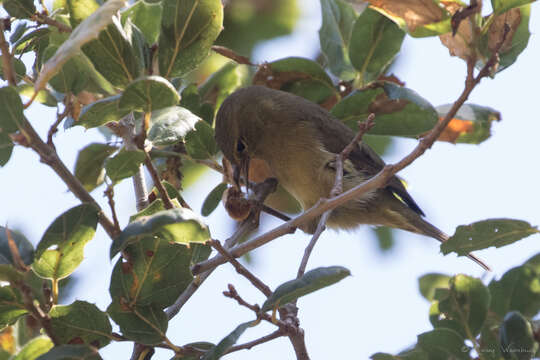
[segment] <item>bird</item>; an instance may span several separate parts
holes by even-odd
[[[322,198],[328,198],[335,182],[336,174],[336,156],[355,138],[355,132],[320,106],[304,98],[291,93],[258,85],[253,85],[236,90],[223,101],[216,115],[215,126],[215,139],[225,158],[237,169],[236,174],[248,179],[249,160],[265,161],[273,177],[299,202],[304,210],[313,206]],[[449,236],[424,219],[425,215],[398,177],[393,176],[384,187],[370,191],[333,209],[325,224],[331,229],[353,229],[362,224],[391,227],[431,237],[441,242],[447,241]],[[380,156],[364,142],[357,142],[348,157],[343,163],[343,190],[346,191],[376,175],[386,165]],[[309,223],[300,228],[311,235],[315,230],[319,220],[315,218]],[[467,256],[488,271],[488,266],[472,253]]]

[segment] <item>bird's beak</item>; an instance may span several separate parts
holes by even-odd
[[[242,188],[240,187],[241,183],[240,182],[242,177],[243,177],[246,185],[246,192],[249,191],[249,169],[250,157],[248,156],[243,156],[240,161],[239,165],[235,165],[233,175],[233,180],[238,189]]]

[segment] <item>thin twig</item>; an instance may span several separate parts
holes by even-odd
[[[374,125],[374,120],[375,116],[372,112],[368,117],[365,122],[358,122],[359,130],[353,139],[342,151],[342,152],[336,155],[336,172],[334,185],[330,192],[330,196],[333,197],[337,196],[343,192],[343,163],[361,140],[364,134],[370,130]],[[324,212],[319,221],[316,229],[307,247],[306,248],[297,273],[297,278],[300,278],[305,272],[309,258],[314,247],[320,236],[325,229],[327,221],[330,215],[332,210]]]
[[[150,157],[148,153],[143,149],[145,156],[145,164],[148,171],[153,179],[154,185],[157,189],[161,199],[163,200],[165,209],[170,209],[175,208],[167,192],[162,183],[156,168],[152,162]]]
[[[0,19],[0,48],[2,55],[2,61],[3,73],[5,78],[10,86],[16,86],[17,82],[16,80],[16,76],[12,60],[12,56],[9,50],[9,45],[5,38],[4,31],[5,29],[3,20]]]
[[[135,122],[133,114],[132,112],[118,122],[111,122],[106,125],[114,134],[123,139],[124,147],[128,150],[134,150],[138,149],[134,141],[135,133]],[[144,173],[144,169],[142,165],[140,165],[138,171],[133,175],[132,179],[136,201],[136,205],[137,211],[141,211],[148,206],[148,193]]]
[[[217,53],[223,56],[233,60],[239,64],[243,64],[248,65],[255,66],[255,64],[251,63],[251,61],[246,57],[236,53],[233,50],[223,46],[214,45],[211,49]]]
[[[29,145],[40,157],[42,162],[48,165],[64,182],[75,196],[83,203],[91,203],[99,209],[98,216],[100,223],[111,239],[114,239],[119,233],[114,224],[106,215],[92,196],[88,192],[77,178],[75,177],[58,156],[55,150],[41,139],[29,122],[25,119],[20,129],[28,139]]]
[[[223,247],[219,241],[215,240],[212,240],[208,243],[221,254],[229,259],[229,261],[233,266],[238,273],[243,276],[247,279],[258,289],[268,298],[272,293],[269,287],[265,284],[259,279],[251,272],[241,264],[233,257],[229,254],[227,250]]]
[[[30,287],[25,283],[21,281],[17,281],[12,284],[19,289],[22,295],[25,307],[30,313],[40,324],[43,329],[47,335],[55,345],[59,345],[59,341],[56,336],[52,328],[50,319],[48,315],[43,312],[41,308],[34,303],[34,299],[32,295],[32,291]]]
[[[241,350],[249,350],[254,347],[261,344],[265,343],[285,335],[282,330],[279,329],[269,334],[260,338],[243,344],[230,347],[225,353],[226,354],[234,352]]]
[[[55,27],[61,32],[69,33],[72,32],[72,28],[69,26],[53,19],[48,16],[47,15],[42,13],[40,13],[32,15],[32,20],[38,23],[39,24],[44,24],[49,25]]]
[[[271,315],[265,312],[261,312],[259,305],[255,304],[251,304],[246,301],[240,296],[235,288],[232,284],[228,284],[228,290],[223,292],[223,296],[236,300],[238,304],[247,308],[255,313],[257,319],[264,320],[273,324],[279,327],[283,332],[289,333],[297,331],[294,327],[287,323],[281,320],[273,318]]]
[[[47,144],[52,147],[55,148],[53,141],[53,137],[56,132],[58,131],[58,127],[59,125],[70,113],[72,109],[71,95],[67,95],[69,96],[66,96],[67,104],[66,104],[63,112],[61,113],[57,113],[57,118],[53,125],[49,128],[47,136]]]
[[[29,271],[30,269],[24,262],[21,257],[20,254],[19,250],[16,243],[12,236],[11,232],[7,226],[5,228],[5,232],[8,242],[8,247],[11,254],[13,264],[17,270],[19,270],[25,272]]]
[[[309,258],[314,247],[320,236],[326,227],[326,223],[330,215],[331,210],[327,210],[321,217],[318,223],[316,230],[313,235],[308,245],[305,249],[297,274],[297,279],[304,275],[307,265]]]
[[[343,193],[330,199],[321,199],[312,207],[293,219],[255,238],[245,242],[229,250],[230,254],[235,257],[239,257],[281,236],[290,232],[291,228],[295,228],[322,214],[328,210],[335,208],[370,191],[386,186],[387,182],[397,173],[409,165],[431,147],[444,130],[448,124],[468,98],[472,91],[484,77],[488,76],[496,65],[498,60],[498,52],[508,33],[505,28],[501,42],[489,60],[472,81],[466,81],[465,88],[441,122],[437,123],[434,127],[418,144],[409,154],[393,165],[386,165],[374,176]],[[192,269],[193,274],[204,272],[219,266],[227,261],[223,256],[217,255],[210,259],[194,265]]]
[[[119,231],[120,233],[121,229],[118,219],[115,207],[114,194],[114,187],[110,184],[104,192],[105,196],[107,197],[109,206],[111,210],[112,215],[114,224],[118,231]]]

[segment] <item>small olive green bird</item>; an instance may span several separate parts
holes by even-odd
[[[301,97],[289,93],[260,86],[250,86],[238,90],[225,99],[217,113],[216,124],[216,140],[224,155],[246,178],[250,159],[264,160],[281,185],[298,200],[304,209],[312,207],[321,197],[328,198],[336,178],[335,157],[353,140],[355,133],[323,108]],[[424,214],[397,177],[393,177],[385,187],[369,192],[334,209],[326,223],[330,228],[350,229],[362,224],[383,225],[432,237],[442,242],[449,238],[446,234],[422,218]],[[343,190],[346,191],[377,174],[386,164],[365,142],[358,143],[344,163]],[[309,233],[315,231],[319,219],[315,219],[302,229]],[[488,271],[489,267],[470,253],[470,258]]]

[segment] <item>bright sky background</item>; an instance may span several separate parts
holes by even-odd
[[[483,277],[487,281],[522,263],[540,250],[540,236],[536,235],[501,249],[490,249],[478,253],[495,271],[485,275],[479,267],[467,259],[440,255],[438,243],[432,239],[399,231],[396,248],[388,254],[381,254],[366,227],[350,233],[328,231],[320,238],[307,267],[339,265],[349,268],[353,275],[338,284],[305,297],[299,301],[301,326],[305,329],[307,346],[312,359],[364,359],[378,351],[395,353],[414,343],[417,334],[432,329],[428,319],[429,304],[418,293],[417,278],[432,271],[453,274],[462,273]],[[479,146],[438,143],[417,161],[399,174],[408,181],[410,191],[427,215],[427,219],[451,235],[457,226],[488,218],[516,218],[539,224],[540,192],[538,186],[540,172],[538,163],[540,124],[537,114],[540,44],[536,35],[540,32],[540,23],[537,19],[538,4],[533,4],[530,28],[532,35],[527,48],[514,65],[492,79],[485,79],[472,94],[470,102],[493,107],[502,113],[502,121],[493,125],[491,138]],[[30,150],[17,147],[10,162],[0,170],[0,196],[4,205],[0,211],[0,224],[23,230],[32,243],[37,243],[50,223],[62,212],[78,204],[52,171]],[[246,301],[261,304],[264,298],[228,264],[215,271],[169,326],[168,335],[173,342],[180,345],[195,341],[218,341],[242,322],[253,319],[253,314],[222,295],[228,283],[233,283]],[[402,81],[436,106],[454,101],[462,91],[465,67],[462,60],[450,57],[437,38],[419,39],[406,38],[394,72]],[[279,239],[254,252],[251,270],[272,288],[294,277],[309,237],[299,232]],[[79,283],[69,303],[76,298],[95,303],[104,311],[110,302],[108,288],[112,264],[108,259],[110,240],[100,229],[96,237],[85,249],[85,259],[75,274]],[[302,0],[302,17],[294,34],[259,46],[255,61],[269,61],[292,55],[310,57],[317,53],[320,22],[320,7],[318,1]],[[63,160],[73,169],[78,150],[86,144],[104,139],[97,131],[76,127],[56,134],[55,143]],[[294,359],[294,353],[287,339],[283,338],[252,349],[232,354],[225,359]],[[195,210],[199,208],[208,191],[221,180],[218,174],[209,172],[197,185],[189,189],[185,197]],[[122,226],[135,210],[131,181],[125,180],[115,191]],[[233,232],[230,222],[221,205],[207,220],[214,238],[224,240]],[[43,137],[54,119],[54,110],[34,105],[26,114]],[[414,148],[416,140],[399,140],[386,158],[386,162],[395,162]],[[110,345],[101,351],[104,359],[129,358],[131,343]],[[262,324],[245,332],[240,344],[274,331],[274,326]],[[101,188],[92,193],[104,208],[108,209]],[[170,359],[172,353],[159,349],[153,359]],[[277,225],[279,221],[266,221],[265,231]]]

